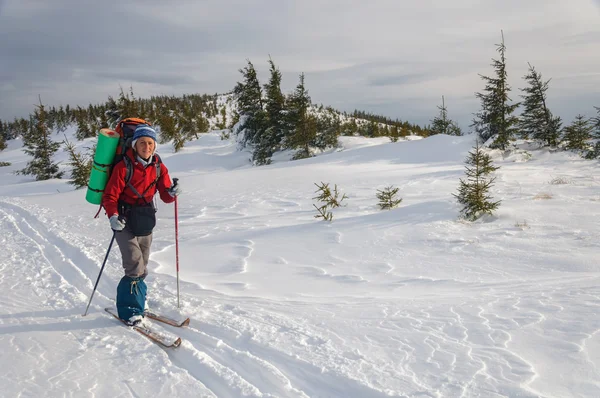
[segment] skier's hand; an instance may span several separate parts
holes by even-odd
[[[112,229],[117,232],[123,230],[125,226],[125,221],[118,218],[120,217],[116,214],[110,217],[110,224]]]
[[[171,197],[176,197],[180,195],[182,191],[178,182],[178,179],[176,178],[173,179],[174,183],[173,184],[167,191]]]

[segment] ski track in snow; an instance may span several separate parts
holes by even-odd
[[[2,202],[0,206],[0,213],[4,214],[9,225],[8,229],[14,231],[13,237],[20,242],[21,247],[28,248],[26,257],[22,263],[24,278],[32,281],[37,295],[44,298],[45,303],[56,309],[72,308],[75,302],[85,297],[82,291],[91,289],[90,282],[82,270],[72,262],[69,256],[77,257],[79,264],[85,269],[86,261],[81,261],[84,257],[79,251],[57,236],[51,233],[33,216],[22,208]],[[56,290],[47,290],[46,286],[55,286]]]
[[[149,276],[151,309],[177,317],[182,313],[193,318],[189,328],[176,329],[153,322],[157,330],[181,336],[184,341],[180,348],[166,351],[102,312],[102,306],[111,301],[120,273],[113,254],[88,316],[81,317],[100,267],[102,244],[90,251],[77,245],[87,239],[52,222],[51,210],[18,201],[0,200],[1,242],[5,249],[0,254],[0,320],[1,364],[16,363],[15,370],[29,369],[24,375],[8,367],[0,382],[12,396],[164,397],[169,396],[227,397],[340,397],[348,398],[411,397],[564,397],[600,392],[600,319],[589,317],[600,312],[600,293],[597,273],[559,273],[548,264],[544,273],[534,274],[534,265],[514,259],[530,259],[527,246],[519,247],[518,228],[498,228],[487,231],[484,224],[474,234],[436,214],[435,209],[447,209],[448,203],[433,200],[424,206],[435,210],[408,212],[400,221],[412,230],[404,235],[391,228],[369,238],[355,216],[343,220],[347,225],[357,221],[358,231],[327,226],[306,229],[313,243],[322,241],[329,249],[317,264],[301,263],[265,244],[264,234],[250,240],[248,230],[268,233],[282,213],[294,220],[305,220],[301,200],[282,189],[267,198],[257,194],[231,200],[232,206],[181,207],[181,228],[195,233],[182,234],[181,244],[212,239],[227,257],[221,264],[210,264],[212,273],[232,278],[221,282],[224,292],[202,286],[203,280],[181,281],[181,307],[178,311],[174,275],[162,273]],[[303,277],[302,282],[344,289],[334,299],[306,293],[285,298],[252,296],[252,284],[241,279],[269,264]],[[443,263],[428,262],[428,257],[447,252],[467,257],[476,251],[498,254],[506,241],[515,249],[504,265],[496,261],[456,264],[457,271],[447,271]],[[596,249],[597,232],[574,231],[560,224],[539,234],[558,241],[568,236],[582,241],[587,248]],[[538,381],[550,371],[583,375],[549,393]],[[413,252],[411,239],[423,222],[431,223],[419,253]],[[361,258],[360,239],[370,238],[380,257]],[[172,239],[157,238],[152,256],[172,250]],[[431,170],[427,184],[436,184],[448,176]],[[303,228],[302,224],[280,227],[273,235],[281,234],[285,243],[288,229]],[[522,197],[510,183],[503,189],[516,197]],[[418,179],[404,184],[421,192]],[[234,237],[219,242],[219,236],[230,233]],[[422,269],[431,269],[435,277],[423,275]],[[227,295],[229,289],[248,296]],[[254,206],[269,216],[257,216]],[[361,294],[346,293],[362,288]]]
[[[186,340],[182,348],[177,351],[166,352],[173,366],[178,367],[192,376],[212,394],[217,397],[254,396],[274,397],[285,396],[309,396],[293,387],[289,379],[268,361],[250,353],[243,344],[239,350],[223,342],[221,338],[212,336],[192,328],[176,330]],[[67,309],[62,314],[75,321],[79,314],[77,310],[84,304],[86,295],[80,291],[89,291],[91,282],[74,263],[71,257],[82,266],[89,265],[89,270],[93,275],[97,270],[97,266],[64,240],[51,232],[34,216],[22,207],[2,202],[0,209],[3,219],[9,222],[15,233],[10,236],[20,241],[19,245],[24,248],[29,247],[27,255],[34,266],[28,269],[35,274],[31,277],[36,294],[41,297],[44,305],[56,309]],[[52,386],[62,385],[75,371],[75,362],[83,356],[86,349],[104,345],[112,351],[127,351],[131,342],[123,337],[113,338],[93,333],[87,336],[74,332],[75,336],[82,348],[82,353],[66,364],[64,370],[48,378],[48,383]],[[295,367],[289,364],[290,358],[284,357],[279,361],[291,370],[300,369],[307,375],[312,375],[311,389],[318,391],[317,376],[322,370],[298,361]],[[244,272],[245,260],[251,256],[251,240],[240,243],[238,254],[242,260],[243,267],[239,267],[238,272]],[[20,326],[15,329],[40,330],[65,330],[64,326],[50,324],[40,328]],[[36,371],[41,374],[47,373],[47,365],[42,353]],[[93,322],[108,327],[115,324],[110,319],[99,318]],[[35,345],[27,349],[28,355],[46,351],[41,346]],[[51,316],[53,311],[40,312],[28,316]],[[348,388],[349,397],[357,391],[350,384]],[[340,382],[334,381],[325,384],[331,388]],[[11,332],[11,327],[2,329],[3,334]],[[143,339],[134,332],[132,338],[138,340]],[[276,359],[279,354],[275,350],[270,356]],[[153,342],[144,344],[153,348]],[[133,394],[135,389],[128,387]],[[256,351],[261,352],[258,345]]]
[[[476,391],[483,395],[492,391],[503,396],[539,396],[527,387],[537,376],[535,366],[509,347],[512,337],[510,330],[517,328],[530,328],[553,319],[559,322],[556,315],[567,311],[570,291],[544,289],[525,297],[512,294],[503,300],[491,295],[478,300],[468,300],[450,308],[446,317],[441,319],[439,310],[428,308],[398,311],[392,306],[382,307],[382,319],[358,342],[362,349],[356,348],[356,343],[339,336],[322,338],[316,331],[298,324],[291,318],[255,308],[256,313],[231,305],[215,305],[212,324],[194,317],[190,329],[172,329],[185,339],[179,350],[163,351],[135,334],[120,330],[110,319],[96,318],[94,332],[85,336],[75,329],[71,332],[84,349],[103,346],[114,352],[131,351],[131,355],[140,355],[135,351],[141,345],[151,361],[167,362],[170,368],[194,378],[206,396],[313,397],[327,391],[329,395],[342,397],[382,397],[392,393],[402,396],[471,396]],[[97,265],[83,253],[52,232],[25,208],[1,201],[0,213],[9,238],[26,250],[34,274],[28,278],[44,305],[60,311],[73,321],[91,286],[91,278],[97,271]],[[240,261],[228,271],[244,273],[252,253],[253,241],[242,241],[231,250]],[[373,362],[360,352],[396,345],[393,363]],[[61,385],[73,374],[76,363],[85,354],[81,353],[66,364],[62,371],[48,378],[49,385]],[[398,381],[392,390],[373,385],[379,376],[360,381],[353,369],[361,369]],[[581,335],[579,341],[560,340],[566,352],[584,352],[586,343],[599,333],[597,329]],[[306,267],[307,272],[317,277],[332,278],[344,283],[364,281],[357,275],[334,275],[319,267]],[[290,342],[308,352],[312,352],[313,363],[284,349]],[[34,344],[24,349],[29,356],[44,351],[44,347]],[[41,354],[37,371],[43,375],[50,366]],[[402,286],[434,282],[433,280],[405,279]],[[375,264],[373,268],[388,274],[394,268],[387,264]],[[36,330],[69,330],[63,326],[49,324]],[[588,299],[590,305],[600,307],[599,297],[592,292]],[[170,293],[163,306],[175,301],[174,293],[165,286],[163,290]],[[343,235],[332,231],[332,243],[339,243]],[[184,309],[197,307],[184,296]],[[27,314],[52,317],[49,311]],[[332,266],[346,260],[333,257]],[[11,327],[2,327],[2,334],[10,333]],[[504,278],[511,275],[497,270]],[[15,343],[17,352],[22,349]],[[466,383],[455,380],[471,380]],[[135,387],[130,387],[133,396]]]

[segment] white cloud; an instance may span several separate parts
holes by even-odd
[[[529,61],[547,78],[552,78],[551,94],[558,105],[565,92],[571,101],[579,102],[582,113],[600,103],[599,78],[596,73],[600,60],[597,44],[600,36],[600,14],[598,4],[587,0],[561,1],[557,0],[459,1],[421,1],[375,0],[370,2],[326,1],[283,2],[274,0],[248,1],[109,1],[98,4],[68,0],[48,2],[10,0],[0,4],[0,36],[12,38],[0,44],[0,118],[27,115],[37,101],[40,86],[45,87],[48,103],[84,101],[80,105],[105,101],[107,93],[117,94],[120,85],[133,85],[138,95],[226,92],[241,78],[238,72],[249,58],[259,70],[259,77],[267,79],[269,54],[282,72],[286,90],[296,86],[299,73],[305,72],[307,85],[315,102],[350,110],[372,103],[370,111],[424,124],[435,115],[440,96],[446,95],[450,109],[461,115],[463,124],[478,107],[473,100],[462,100],[453,105],[451,98],[472,98],[474,92],[483,88],[478,74],[492,75],[491,59],[497,56],[494,45],[501,40],[500,31],[505,35],[510,79],[516,100]]]

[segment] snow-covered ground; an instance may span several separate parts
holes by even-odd
[[[168,351],[123,326],[102,310],[112,303],[122,272],[118,250],[113,248],[88,315],[82,316],[112,235],[106,217],[92,218],[98,208],[85,202],[85,190],[75,190],[63,180],[40,182],[10,174],[28,161],[17,140],[0,153],[0,160],[13,162],[0,170],[0,397],[378,397],[600,397],[600,178],[597,161],[586,161],[568,153],[543,150],[491,153],[500,168],[492,195],[503,202],[496,215],[471,224],[457,219],[459,208],[451,194],[456,191],[473,138],[440,136],[391,144],[385,139],[342,138],[342,149],[301,161],[280,161],[265,167],[249,167],[247,154],[213,132],[203,136],[175,155],[165,146],[158,148],[173,177],[178,177],[185,192],[179,199],[179,229],[181,309],[177,309],[174,219],[174,206],[160,203],[148,281],[150,307],[164,314],[193,319],[188,329],[156,328],[182,336],[182,346]],[[347,196],[346,207],[335,209],[333,223],[315,219],[315,183],[334,183]],[[390,185],[400,187],[401,207],[390,211],[379,211],[375,191]]]

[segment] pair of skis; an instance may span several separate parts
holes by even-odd
[[[145,336],[154,342],[165,348],[175,348],[180,346],[182,341],[180,337],[173,338],[160,333],[153,330],[149,327],[141,324],[132,326],[128,325],[124,320],[120,319],[115,309],[109,307],[104,310],[113,316],[124,324],[130,327],[134,330]],[[144,314],[145,317],[151,319],[176,327],[185,327],[189,325],[191,319],[187,318],[183,321],[179,321],[166,316],[154,313],[150,311],[146,311]]]

